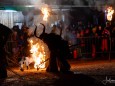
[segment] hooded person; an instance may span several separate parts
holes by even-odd
[[[6,70],[7,65],[7,61],[6,57],[5,46],[10,34],[13,32],[10,30],[11,29],[2,24],[0,24],[0,78],[7,78],[7,68]]]

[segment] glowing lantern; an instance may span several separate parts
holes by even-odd
[[[110,21],[112,20],[112,16],[114,12],[113,8],[112,7],[108,7],[107,10],[107,20]]]

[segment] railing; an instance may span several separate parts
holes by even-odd
[[[102,59],[107,59],[112,60],[110,59],[114,58],[115,50],[115,38],[113,37],[105,37],[107,38],[101,37],[81,37],[76,39],[77,41],[78,42],[74,45],[71,45],[70,48],[70,50],[73,56],[73,58],[77,59],[82,58],[95,58],[100,59],[104,58]],[[8,41],[6,45],[6,48],[7,52],[11,53],[14,57],[18,55],[18,45],[16,41]]]
[[[79,58],[90,58],[103,59],[107,59],[112,60],[110,59],[114,58],[115,50],[115,38],[113,37],[79,37],[81,38],[77,38],[76,41],[77,41],[76,45],[73,46],[72,44],[73,47],[70,47],[71,51],[72,51],[73,57],[74,58],[78,59]]]

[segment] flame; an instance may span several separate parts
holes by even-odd
[[[107,10],[107,20],[110,21],[112,20],[112,16],[114,12],[113,8],[112,7],[108,7]]]
[[[49,13],[49,9],[47,7],[43,7],[42,10],[41,10],[44,15],[43,20],[46,21],[48,20],[48,16],[51,15]]]
[[[47,46],[43,41],[39,39],[32,38],[30,39],[29,40],[30,45],[31,49],[30,48],[31,55],[32,59],[33,57],[34,64],[34,68],[46,68],[47,67],[47,63],[44,61],[48,58],[49,58],[50,53],[49,55],[49,50]]]

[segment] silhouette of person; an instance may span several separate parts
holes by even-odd
[[[7,78],[7,71],[6,66],[7,68],[7,62],[5,49],[5,45],[7,41],[9,36],[12,32],[10,29],[2,24],[0,24],[0,78]]]

